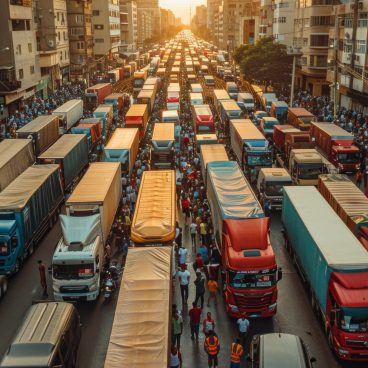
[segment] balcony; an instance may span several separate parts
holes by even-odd
[[[12,67],[0,67],[0,92],[10,92],[18,90],[21,86],[21,81],[16,80],[15,71],[14,67],[10,66]]]
[[[32,7],[32,0],[10,0],[10,5],[13,5],[27,7]]]

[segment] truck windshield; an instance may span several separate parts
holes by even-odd
[[[342,308],[339,313],[340,319],[340,326],[342,330],[350,332],[368,332],[368,309],[358,308]]]
[[[229,285],[234,288],[240,288],[238,289],[249,288],[268,288],[276,284],[276,269],[271,269],[273,270],[249,271],[252,273],[229,271]]]
[[[139,88],[141,88],[143,86],[144,82],[144,80],[142,79],[135,79],[134,82],[134,87]]]
[[[269,196],[282,196],[283,194],[283,187],[286,186],[292,185],[292,182],[290,181],[278,182],[271,181],[273,182],[266,182],[265,194]]]
[[[256,153],[248,153],[248,165],[253,166],[268,166],[272,165],[272,156],[270,152],[260,152]]]
[[[61,280],[73,280],[93,278],[94,274],[94,263],[85,263],[83,264],[53,264],[53,278]]]
[[[278,124],[278,121],[274,120],[276,121],[266,121],[265,124],[265,128],[268,129],[273,129],[273,126]]]
[[[299,179],[318,179],[318,176],[323,173],[323,168],[322,164],[318,163],[314,164],[299,164],[298,167],[298,175]]]
[[[338,162],[342,163],[343,164],[355,164],[360,162],[360,160],[359,153],[340,153],[336,156],[338,156]]]

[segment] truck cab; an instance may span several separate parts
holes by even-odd
[[[238,96],[238,87],[236,83],[234,82],[227,82],[226,84],[226,88],[225,88],[231,99],[237,100]]]
[[[237,98],[237,102],[242,111],[246,111],[250,112],[254,110],[255,106],[254,99],[251,93],[239,92]]]
[[[171,169],[175,161],[175,150],[174,123],[155,123],[152,136],[151,161],[151,167],[159,169]]]
[[[286,169],[282,168],[261,168],[258,174],[257,182],[257,186],[258,196],[260,203],[264,206],[265,202],[269,201],[271,209],[275,209],[279,210],[282,208],[283,192],[283,187],[285,186],[292,185],[292,179]]]
[[[259,128],[266,138],[272,138],[273,136],[273,128],[274,126],[279,124],[279,122],[276,118],[272,117],[263,117],[261,120],[260,126]]]

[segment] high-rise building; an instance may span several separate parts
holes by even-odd
[[[181,24],[181,20],[175,17],[174,13],[170,10],[161,8],[160,10],[161,14],[161,34],[165,35],[166,38],[172,27],[177,26]]]
[[[273,16],[274,0],[261,0],[260,3],[260,17],[259,32],[259,36],[260,38],[265,37],[271,37],[273,34]]]
[[[119,0],[92,0],[92,21],[94,45],[94,54],[97,59],[101,59],[101,57],[108,56],[111,60],[113,53],[117,55],[119,51],[118,48],[120,45],[120,13]]]
[[[289,46],[293,46],[294,30],[294,24],[295,4],[295,0],[275,0],[273,5],[274,9],[273,18],[273,28],[272,32],[274,37],[276,41],[282,44]]]
[[[48,77],[48,86],[50,90],[56,90],[63,83],[69,80],[69,69],[70,59],[68,30],[67,7],[66,0],[39,0],[35,2],[36,8],[36,16],[38,19],[38,27],[37,38],[40,54],[40,60],[41,74]]]
[[[212,30],[217,25],[216,20],[216,13],[218,13],[218,9],[221,4],[222,4],[222,0],[207,0],[207,19],[206,24],[208,29]]]
[[[126,55],[130,53],[135,53],[137,49],[138,37],[138,25],[137,6],[136,1],[130,0],[120,0],[120,26],[121,42],[120,49],[119,53]]]
[[[153,35],[153,20],[151,16],[151,13],[142,9],[138,9],[137,12],[138,27],[137,38],[138,45],[139,47],[143,47],[144,43],[144,41],[152,37]]]
[[[136,0],[137,4],[138,18],[138,44],[143,45],[144,40],[153,36],[159,35],[161,31],[161,14],[159,6],[159,0]],[[149,21],[147,17],[151,18]],[[143,23],[141,24],[140,19]]]
[[[68,25],[69,31],[70,72],[70,80],[84,80],[88,83],[90,73],[94,69],[92,23],[92,0],[67,0]]]
[[[33,2],[30,0],[9,0],[1,2],[0,21],[0,102],[1,107],[0,120],[21,106],[22,102],[30,98],[38,91],[42,92],[43,85],[41,79],[41,74],[38,47],[36,39],[35,18],[33,11]]]

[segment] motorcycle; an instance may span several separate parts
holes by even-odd
[[[106,275],[106,277],[103,286],[103,292],[104,302],[109,302],[111,299],[112,295],[115,291],[116,289],[116,285],[113,277],[111,273],[109,271]]]

